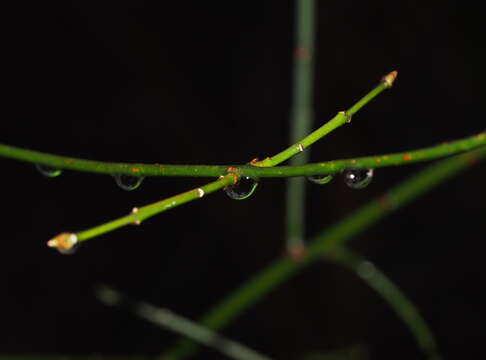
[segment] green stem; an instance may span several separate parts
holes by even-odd
[[[384,299],[408,327],[422,351],[431,359],[439,359],[437,344],[433,335],[427,324],[416,307],[406,296],[383,272],[376,268],[374,264],[350,250],[341,247],[324,255],[326,258],[342,265],[354,272],[360,277]]]
[[[113,289],[105,286],[102,286],[97,289],[96,293],[99,300],[107,305],[114,306],[121,306],[126,308],[145,320],[161,328],[172,331],[218,351],[233,359],[244,360],[269,360],[269,358],[239,343],[229,339],[211,330],[177,314],[167,309],[156,307],[148,303],[142,302],[137,302],[130,299]]]
[[[294,54],[293,86],[294,84],[290,126],[291,143],[295,142],[304,137],[310,132],[313,120],[312,102],[314,70],[315,24],[315,15],[316,9],[315,0],[297,0],[296,23],[296,43]],[[289,255],[298,257],[305,245],[304,241],[305,235],[305,188],[306,182],[301,178],[289,178],[287,182],[286,201],[286,244]],[[290,159],[290,165],[303,165],[309,161],[309,152],[304,152]]]
[[[297,166],[259,167],[248,165],[233,165],[231,171],[241,176],[246,176],[262,178],[269,178],[299,176],[326,175],[337,173],[346,168],[377,168],[426,161],[452,155],[486,145],[486,131],[472,136],[426,148],[397,153],[330,161]],[[106,174],[124,174],[136,176],[176,176],[199,177],[217,177],[228,173],[228,165],[219,166],[205,165],[174,165],[158,164],[154,165],[135,163],[123,163],[101,162],[66,157],[29,150],[6,145],[0,144],[0,156],[33,163],[39,163],[59,168]]]
[[[253,166],[270,167],[277,165],[298,154],[317,141],[337,128],[350,121],[351,117],[365,105],[378,95],[384,90],[391,87],[391,85],[396,77],[396,72],[392,72],[384,77],[378,85],[348,110],[339,112],[336,116],[319,128],[301,140],[292,145],[283,151],[271,157],[269,157],[259,162],[252,163]]]
[[[240,287],[201,318],[200,323],[215,330],[222,328],[270,291],[307,266],[322,258],[324,254],[344,244],[357,234],[362,232],[395,210],[407,204],[425,192],[474,163],[486,157],[486,146],[477,150],[441,161],[431,165],[406,181],[393,188],[382,196],[372,201],[329,228],[314,239],[307,248],[306,255],[299,263],[285,257],[277,260]],[[198,349],[196,345],[186,340],[182,340],[166,353],[174,359],[181,359],[194,353]]]
[[[76,233],[62,233],[47,242],[50,247],[55,247],[62,251],[68,251],[76,244],[97,236],[101,235],[119,228],[126,225],[138,225],[143,221],[155,215],[194,200],[201,198],[205,195],[212,193],[220,189],[233,184],[235,180],[234,174],[229,174],[205,185],[171,197],[139,208],[134,208],[130,214],[89,229]],[[69,242],[69,239],[74,237],[74,241]]]

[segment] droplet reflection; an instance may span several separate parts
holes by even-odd
[[[224,188],[225,193],[232,199],[238,200],[242,200],[247,198],[252,195],[256,188],[258,184],[258,180],[247,176],[241,176],[236,184],[231,185]]]
[[[364,188],[369,185],[373,177],[373,169],[361,169],[355,168],[357,169],[345,169],[343,173],[344,173],[344,179],[347,186],[354,189],[360,189]]]
[[[43,175],[50,178],[56,177],[62,174],[62,170],[46,165],[41,164],[37,164],[35,165],[38,171]]]
[[[115,180],[117,185],[122,189],[127,191],[131,191],[137,189],[141,184],[144,178],[145,177],[140,177],[122,174],[117,174],[119,175],[114,175]]]

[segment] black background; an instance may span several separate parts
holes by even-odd
[[[272,155],[287,146],[293,45],[294,1],[255,1],[101,2],[67,1],[59,2],[20,2],[2,9],[2,109],[0,141],[37,150],[97,160],[209,164],[244,163],[257,156]],[[44,178],[30,165],[1,158],[1,258],[0,353],[127,354],[158,354],[177,338],[123,311],[103,306],[93,295],[93,286],[103,282],[125,293],[194,319],[283,252],[284,222],[284,179],[264,180],[252,198],[239,202],[218,193],[155,217],[139,227],[127,227],[90,241],[73,256],[63,256],[45,246],[46,239],[62,231],[79,231],[127,213],[131,209],[203,184],[205,179],[149,178],[134,192],[124,192],[107,176],[68,172],[55,179]],[[481,88],[484,81],[484,25],[479,11],[466,2],[428,1],[319,1],[317,14],[318,24],[314,107],[317,126],[353,103],[373,87],[381,76],[396,69],[400,72],[395,86],[368,105],[347,125],[312,147],[312,161],[408,150],[466,136],[484,129]],[[478,359],[484,348],[484,262],[486,171],[481,163],[429,193],[354,239],[351,245],[380,266],[415,302],[433,329],[445,359]],[[311,267],[271,293],[224,330],[224,334],[277,359],[299,359],[309,352],[339,349],[358,344],[365,345],[370,359],[409,359],[421,356],[408,330],[381,299],[351,273],[324,262]],[[363,191],[350,190],[338,179],[325,186],[308,185],[307,222],[309,238],[424,166],[420,164],[377,170],[373,183]],[[200,359],[217,359],[221,355],[205,349]]]

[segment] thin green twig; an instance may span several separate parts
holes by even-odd
[[[486,145],[486,131],[471,136],[450,142],[445,142],[435,146],[403,152],[329,161],[296,166],[257,167],[249,165],[231,165],[231,171],[241,176],[247,176],[261,178],[271,178],[297,176],[305,176],[334,174],[351,167],[362,168],[376,168],[401,165],[431,160],[452,155]],[[216,177],[227,174],[229,165],[181,165],[126,163],[100,162],[66,157],[19,148],[7,145],[0,144],[0,156],[33,163],[39,163],[58,168],[89,172],[108,174],[126,174],[136,176],[175,176],[198,177]]]
[[[176,314],[168,309],[156,307],[148,303],[135,301],[128,298],[116,290],[106,286],[100,286],[96,291],[96,295],[101,302],[107,305],[114,306],[118,306],[126,308],[140,317],[159,327],[176,333],[191,339],[201,344],[212,348],[224,354],[232,359],[243,360],[269,360],[269,357],[262,355],[246,346],[225,337],[195,322]]]
[[[396,285],[381,271],[371,262],[351,250],[340,247],[333,251],[325,254],[325,258],[342,265],[354,272],[361,278],[383,298],[397,314],[410,330],[420,348],[428,358],[436,360],[440,359],[438,352],[438,347],[435,339],[427,324],[416,307]]]
[[[467,138],[429,148],[421,149],[415,151],[379,156],[334,161],[325,163],[304,165],[299,167],[298,172],[292,167],[256,168],[250,166],[226,168],[227,173],[216,181],[143,207],[137,208],[130,214],[78,233],[71,233],[63,232],[48,241],[48,246],[56,248],[63,252],[67,252],[78,243],[116,229],[129,224],[138,224],[142,221],[157,214],[201,197],[235,183],[237,177],[250,174],[257,169],[263,177],[297,176],[304,174],[335,173],[350,167],[363,167],[368,168],[389,166],[422,161],[445,156],[477,147],[485,143],[486,139],[485,132],[480,134]],[[484,151],[485,146],[481,147]]]
[[[313,111],[312,107],[313,93],[315,38],[315,15],[316,9],[315,0],[296,0],[297,9],[295,18],[296,24],[296,34],[294,56],[293,87],[290,126],[290,141],[294,143],[305,137],[311,130],[313,119]],[[286,199],[286,245],[288,254],[296,258],[300,256],[305,246],[305,193],[306,181],[302,178],[289,178],[287,182]],[[307,150],[290,159],[290,166],[307,164],[310,155]]]
[[[378,95],[384,90],[391,87],[397,75],[396,71],[393,72],[383,77],[379,84],[349,109],[348,110],[339,112],[336,116],[319,128],[302,139],[281,152],[271,157],[268,157],[261,161],[252,163],[253,166],[268,167],[272,167],[277,165],[302,152],[311,145],[339,127],[351,121],[352,116],[356,113],[365,105]]]
[[[293,261],[286,257],[277,260],[233,292],[201,318],[200,323],[215,330],[221,329],[265,295],[290,277],[321,258],[327,252],[343,245],[354,236],[360,233],[397,209],[404,206],[422,194],[471,165],[486,157],[486,146],[476,150],[434,163],[378,198],[370,202],[320,234],[311,241],[307,249],[305,257],[299,262]],[[194,353],[198,346],[186,340],[181,340],[171,349],[163,355],[170,355],[172,359],[182,359]]]
[[[202,198],[204,196],[227,186],[234,184],[235,177],[232,173],[225,176],[221,176],[218,180],[202,186],[171,197],[139,208],[135,207],[130,214],[92,228],[76,233],[61,233],[48,241],[48,246],[56,248],[62,252],[67,253],[76,245],[91,238],[95,237],[114,230],[126,225],[138,225],[143,221],[155,215],[181,205],[190,201]]]
[[[128,163],[104,162],[63,156],[31,150],[4,144],[0,144],[0,157],[4,157],[32,163],[45,165],[59,169],[67,169],[79,171],[106,174],[117,175],[121,174],[135,176],[179,176],[202,177],[213,177],[221,175],[225,173],[228,166],[194,165],[145,164],[141,163]],[[331,131],[345,123],[348,118],[344,112],[340,112],[334,118],[302,140],[299,144],[294,145],[276,156],[271,160],[268,158],[261,162],[255,162],[251,164],[254,166],[274,166],[298,153]],[[393,80],[389,81],[383,80],[379,85],[351,108],[348,113],[352,115],[368,102],[382,91],[385,87],[390,87]],[[382,79],[390,79],[391,73]]]

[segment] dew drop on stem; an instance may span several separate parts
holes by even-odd
[[[122,189],[127,191],[131,191],[137,189],[141,184],[144,178],[145,177],[140,177],[122,174],[116,174],[118,175],[114,175],[115,180],[117,185]]]
[[[63,170],[59,169],[46,165],[41,164],[37,164],[35,165],[38,171],[43,175],[50,178],[53,178],[58,176],[61,175],[62,171]]]
[[[333,178],[335,176],[331,175],[315,175],[307,177],[307,178],[310,182],[321,185],[329,183]]]
[[[258,185],[258,179],[253,178],[246,176],[241,176],[236,184],[231,185],[224,188],[224,190],[228,196],[232,199],[238,200],[242,200],[247,198],[252,195]]]
[[[364,188],[369,185],[373,177],[373,169],[360,169],[356,168],[354,169],[345,169],[343,173],[344,175],[344,180],[347,186],[354,189],[360,189]]]

